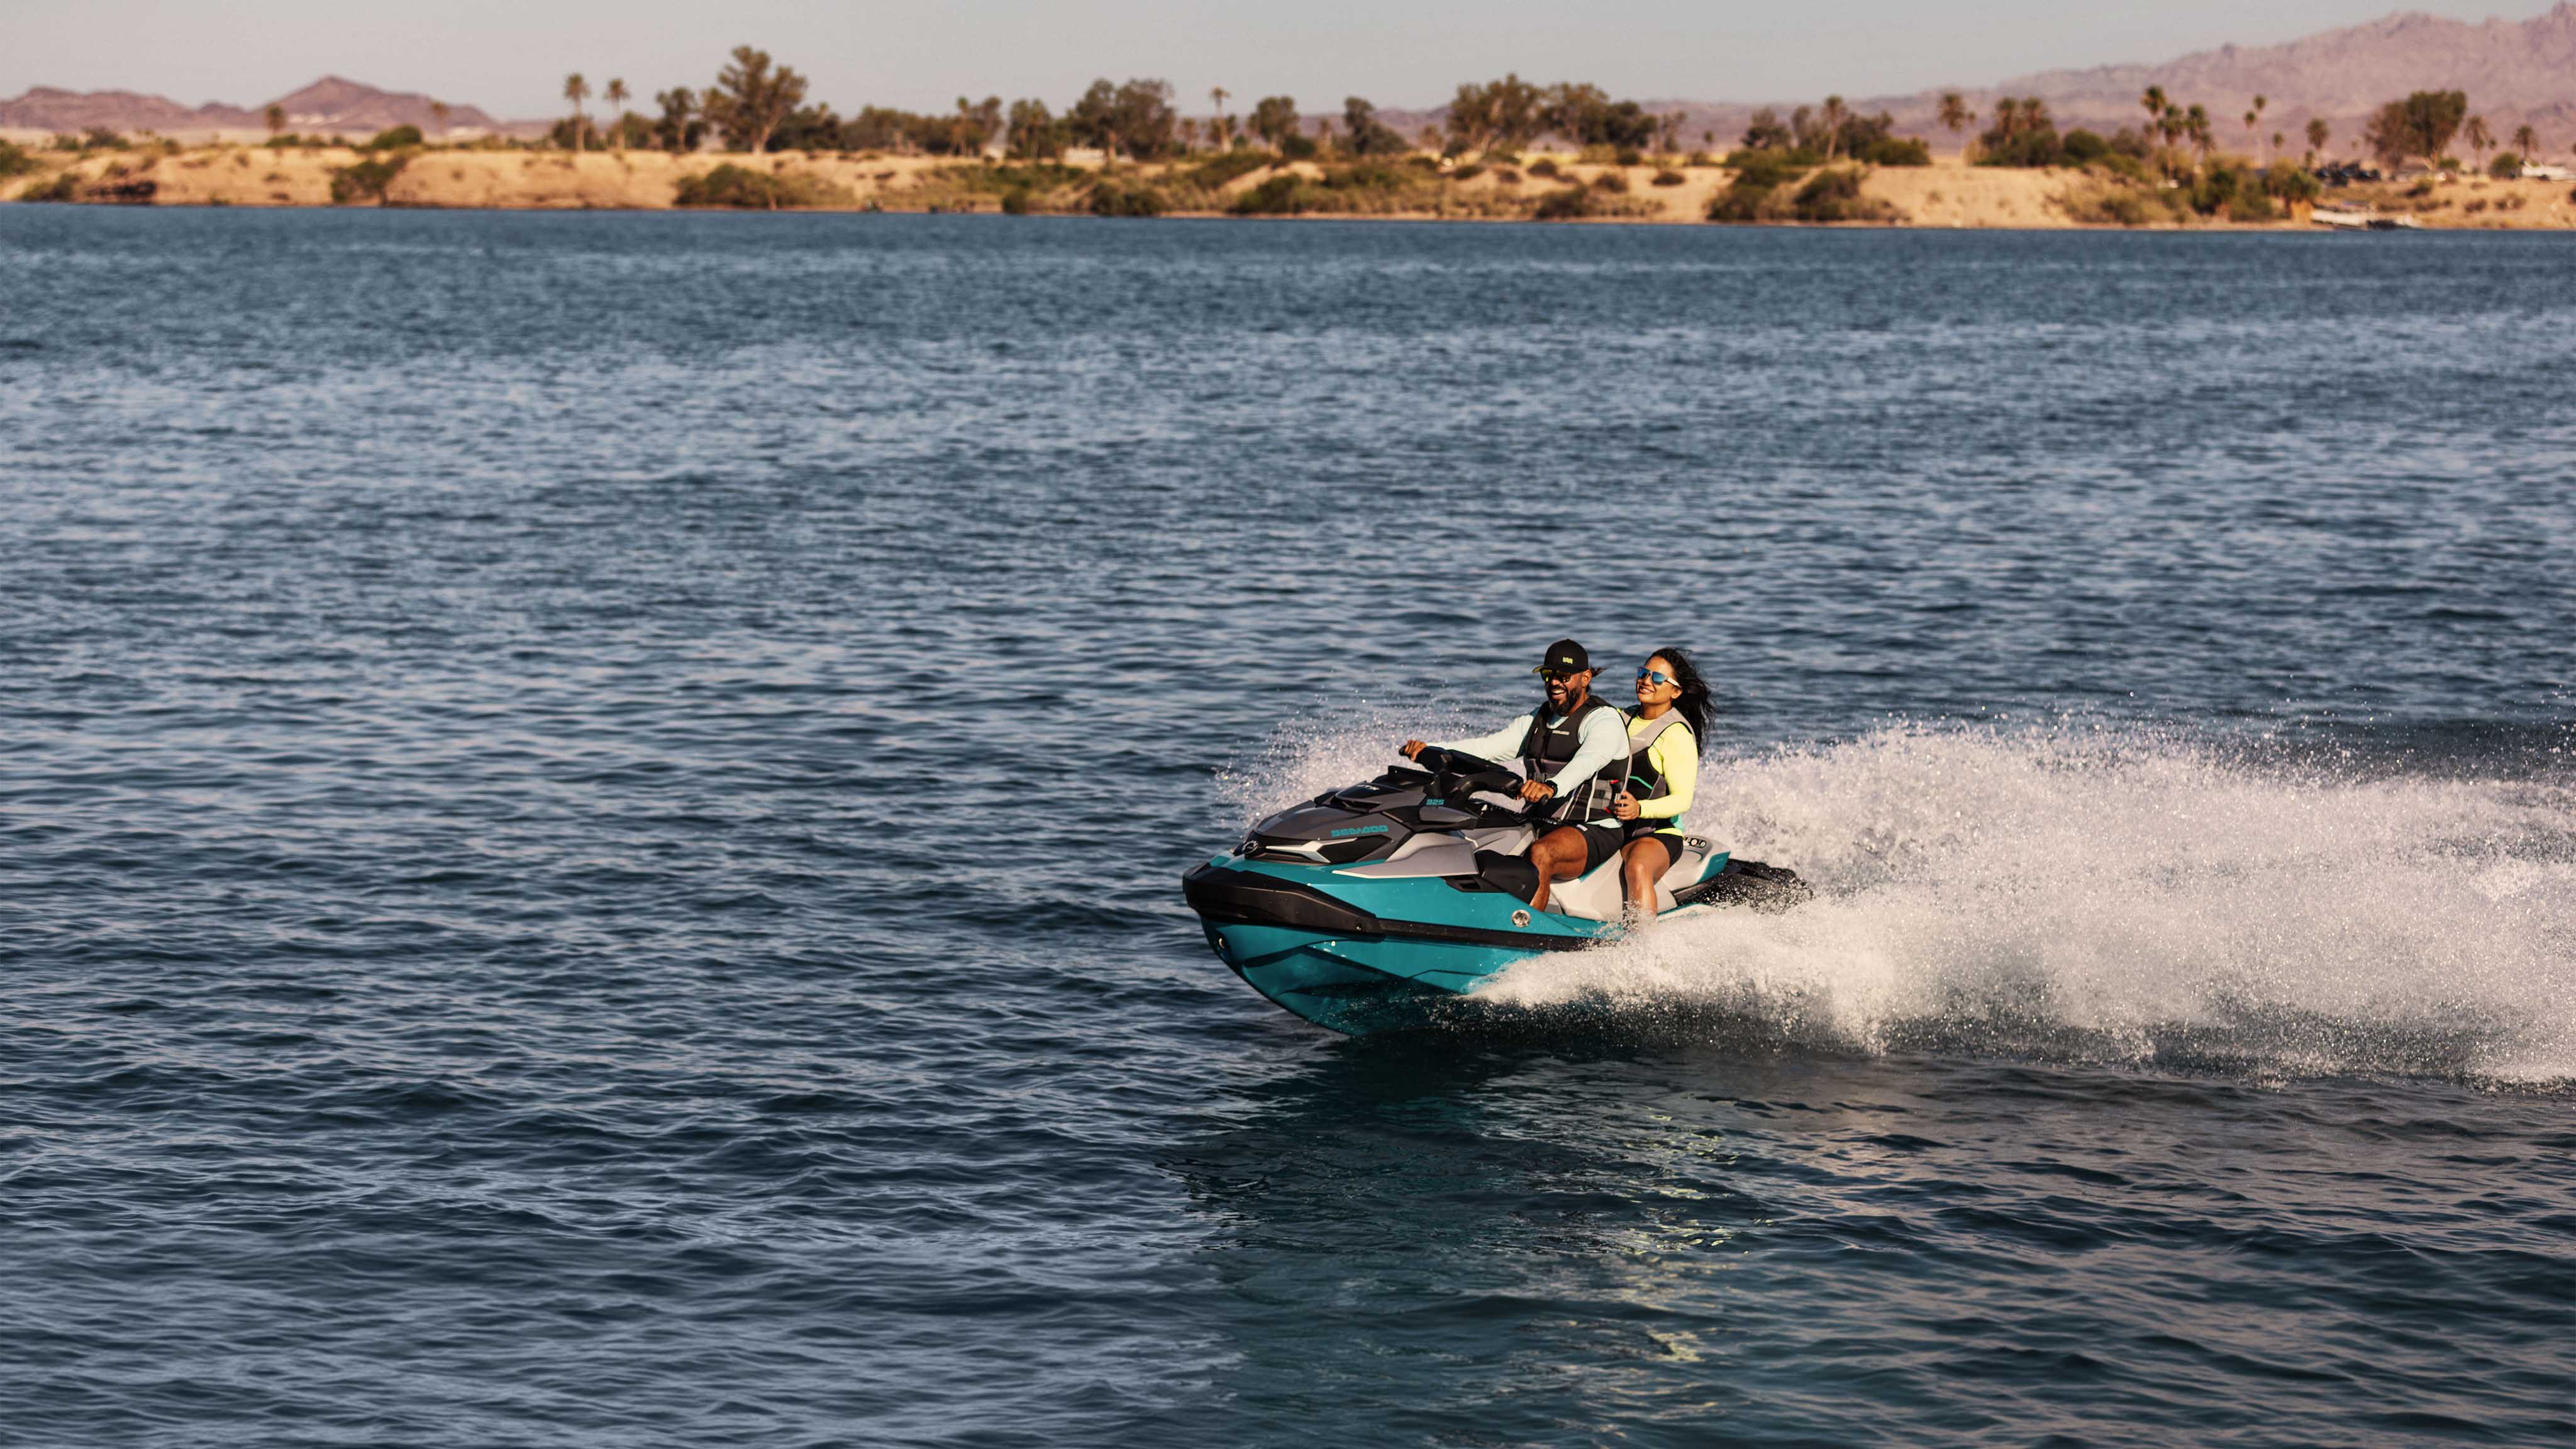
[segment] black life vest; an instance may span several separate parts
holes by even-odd
[[[1550,723],[1544,703],[1533,713],[1531,726],[1518,750],[1527,777],[1557,784],[1557,799],[1546,808],[1547,818],[1560,823],[1583,823],[1610,817],[1610,804],[1630,768],[1630,757],[1625,750],[1586,781],[1559,781],[1555,777],[1578,753],[1583,722],[1593,713],[1606,709],[1618,718],[1623,741],[1626,733],[1625,716],[1599,697],[1587,694],[1585,702],[1567,715]]]

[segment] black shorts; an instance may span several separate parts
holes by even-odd
[[[1582,873],[1587,875],[1608,861],[1620,855],[1628,837],[1628,827],[1620,821],[1608,820],[1576,826],[1585,840],[1586,854]]]
[[[1628,824],[1622,847],[1623,853],[1626,845],[1652,837],[1664,847],[1667,855],[1666,869],[1680,861],[1686,848],[1686,837],[1663,820],[1642,819]]]

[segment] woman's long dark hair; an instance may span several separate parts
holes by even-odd
[[[1663,657],[1672,667],[1672,674],[1682,690],[1674,706],[1691,728],[1697,745],[1705,746],[1710,700],[1710,689],[1695,663],[1685,651],[1679,648],[1664,648],[1653,651],[1648,658]]]

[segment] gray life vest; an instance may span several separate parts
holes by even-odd
[[[1670,709],[1663,715],[1647,723],[1642,733],[1632,731],[1629,742],[1630,758],[1624,781],[1626,790],[1640,802],[1663,798],[1671,793],[1670,784],[1651,760],[1651,746],[1666,730],[1676,727],[1688,730],[1688,724],[1678,709]],[[1678,817],[1663,822],[1658,828],[1678,828]],[[1695,749],[1698,743],[1694,735],[1691,742]]]

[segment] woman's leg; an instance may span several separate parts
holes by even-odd
[[[1551,882],[1559,880],[1571,879],[1581,875],[1588,856],[1588,846],[1583,831],[1571,826],[1561,826],[1539,837],[1530,849],[1529,857],[1537,872],[1538,884],[1530,903],[1533,910],[1548,909]]]
[[[1627,901],[1650,917],[1656,911],[1656,884],[1672,864],[1672,857],[1666,845],[1652,833],[1631,840],[1623,849],[1623,879]]]

